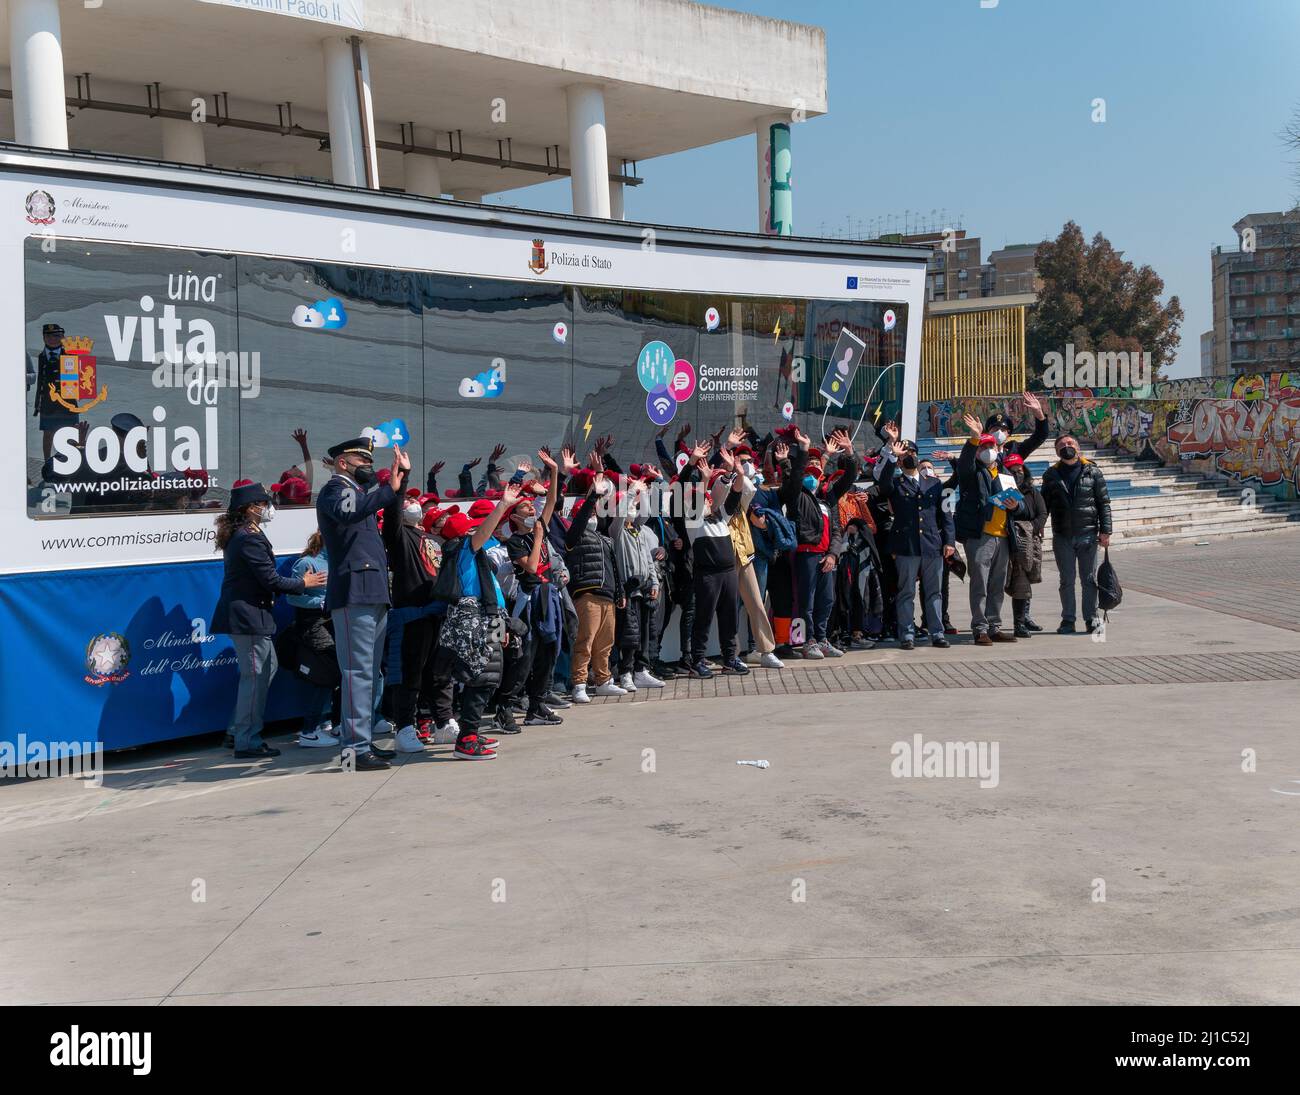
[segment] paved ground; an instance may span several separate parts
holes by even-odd
[[[212,742],[121,755],[98,790],[67,779],[0,786],[0,1002],[253,1003],[525,1002],[1222,1003],[1300,1002],[1300,638],[1296,633],[1300,536],[1279,535],[1200,548],[1116,554],[1128,593],[1103,642],[1045,635],[1007,648],[863,652],[832,665],[680,686],[653,699],[591,705],[557,729],[530,729],[488,764],[455,763],[443,747],[382,774],[344,774],[291,747],[273,764],[236,764]],[[923,738],[998,743],[997,787],[968,778],[899,778],[891,774],[892,746]],[[1037,616],[1048,622],[1053,591],[1042,589]],[[1257,771],[1243,772],[1243,750],[1253,750]],[[762,757],[769,770],[735,764]]]

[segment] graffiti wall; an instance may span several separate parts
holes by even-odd
[[[1288,499],[1300,493],[1300,374],[1296,373],[1243,374],[1232,378],[1188,378],[1158,382],[1143,388],[1061,389],[1048,396],[1048,414],[1052,437],[1068,432],[1104,448],[1206,474],[1219,474]],[[917,411],[920,436],[964,436],[963,416],[969,412],[982,420],[998,409],[1007,414],[1025,430],[1032,428],[1032,418],[1017,395],[963,398],[921,404]]]

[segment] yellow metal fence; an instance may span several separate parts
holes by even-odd
[[[1014,305],[970,311],[925,316],[923,330],[920,400],[926,401],[1016,392],[1024,390],[1026,373],[1025,350],[1025,305]]]

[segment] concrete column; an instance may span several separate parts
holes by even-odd
[[[573,212],[581,216],[610,218],[610,190],[608,176],[608,158],[603,91],[598,85],[570,85],[566,90],[569,130],[571,181]]]
[[[68,136],[64,74],[60,21],[57,0],[9,0],[10,56],[15,137],[17,143],[64,150],[68,149]]]
[[[162,139],[162,158],[167,161],[191,164],[202,166],[206,164],[205,137],[205,123],[163,117],[161,121]],[[165,109],[193,112],[193,100],[200,97],[192,91],[176,89],[162,92],[161,102]]]
[[[441,163],[439,159],[425,155],[409,153],[404,156],[403,163],[405,176],[404,188],[407,193],[437,198],[442,195]],[[415,144],[424,147],[435,147],[435,132],[427,127],[414,126],[413,131],[413,140]]]
[[[775,114],[759,119],[756,125],[756,156],[759,223],[758,228],[762,234],[792,235],[792,211],[790,129],[790,117],[786,114]],[[777,197],[775,214],[773,213],[772,198],[774,188]],[[775,189],[772,183],[775,174]]]
[[[452,195],[455,200],[468,202],[481,203],[484,198],[484,193],[483,189],[464,188],[456,190]]]
[[[609,181],[610,213],[611,219],[621,220],[625,219],[624,193],[625,189],[625,184],[619,182]],[[623,166],[620,157],[611,157],[609,161],[609,172],[615,174],[621,174]]]
[[[378,189],[377,153],[374,143],[374,127],[367,54],[363,43],[359,46],[362,78],[360,97],[358,91],[351,39],[331,38],[322,42],[326,83],[326,99],[333,180],[339,184],[363,187],[370,185]],[[367,163],[371,169],[367,180]]]

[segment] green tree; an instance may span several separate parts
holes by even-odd
[[[1044,355],[1050,352],[1064,353],[1067,344],[1073,344],[1076,352],[1126,351],[1132,353],[1151,352],[1153,380],[1161,377],[1161,367],[1172,362],[1180,342],[1179,328],[1184,314],[1177,295],[1161,305],[1164,282],[1147,264],[1139,267],[1125,259],[1100,232],[1087,244],[1079,226],[1070,220],[1056,239],[1043,242],[1036,251],[1036,271],[1042,282],[1038,303],[1031,311],[1026,324],[1027,374],[1031,387],[1041,387]]]

